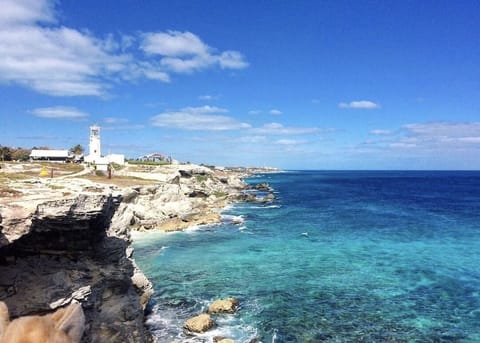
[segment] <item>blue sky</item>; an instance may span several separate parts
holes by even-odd
[[[447,1],[180,1],[0,0],[0,144],[20,147],[47,146],[60,149],[79,144],[88,147],[88,127],[94,123],[102,126],[102,152],[121,153],[133,158],[153,151],[167,154],[178,160],[219,165],[272,166],[290,169],[480,169],[480,1]]]

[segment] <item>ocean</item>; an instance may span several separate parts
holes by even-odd
[[[148,324],[160,342],[212,342],[214,335],[232,338],[237,342],[249,342],[253,339],[266,342],[480,342],[480,172],[376,171],[293,171],[283,173],[262,175],[246,180],[251,183],[267,182],[274,188],[276,200],[271,204],[246,203],[233,205],[225,210],[223,223],[171,234],[157,233],[143,234],[135,238],[135,260],[155,287]],[[214,317],[217,325],[213,330],[201,335],[189,337],[183,333],[182,326],[185,320],[204,311],[213,300],[233,295],[241,301],[237,314]]]

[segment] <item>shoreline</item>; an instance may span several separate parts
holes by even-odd
[[[144,232],[148,234],[183,231],[193,226],[218,224],[222,221],[221,212],[233,203],[245,201],[262,201],[244,193],[247,185],[243,179],[254,174],[245,168],[233,170],[213,170],[204,166],[188,165],[171,166],[150,171],[145,182],[134,177],[115,175],[112,180],[96,182],[95,177],[81,178],[64,175],[52,178],[31,177],[31,165],[27,165],[29,173],[22,177],[20,165],[15,164],[12,174],[8,175],[8,168],[2,168],[0,183],[0,258],[0,300],[6,302],[13,317],[49,312],[53,303],[68,303],[75,300],[81,303],[86,315],[87,329],[81,343],[108,341],[114,332],[121,335],[124,342],[155,342],[145,325],[145,309],[153,290],[151,284],[135,263],[132,241]],[[51,284],[51,278],[30,276],[28,282],[17,284],[15,294],[8,293],[18,273],[31,275],[33,270],[42,270],[45,275],[53,273],[60,276],[59,283]],[[113,285],[117,283],[120,277],[129,295],[120,301]],[[39,294],[37,301],[31,301],[32,294],[38,294],[39,290],[32,287],[41,283],[47,294]],[[80,258],[74,263],[69,262],[72,254]],[[89,270],[78,278],[76,270]],[[101,314],[92,310],[99,307],[106,308]],[[123,323],[121,329],[114,323]],[[123,318],[122,313],[132,313]],[[58,293],[64,300],[59,302]],[[105,325],[112,328],[105,331]],[[98,256],[106,260],[97,260]]]

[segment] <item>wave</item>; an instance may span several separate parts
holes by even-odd
[[[283,206],[279,205],[265,205],[263,206],[254,205],[246,207],[249,209],[269,209],[280,208]]]
[[[223,223],[234,224],[240,224],[244,223],[244,218],[242,215],[238,215],[222,214],[221,217],[221,219]]]

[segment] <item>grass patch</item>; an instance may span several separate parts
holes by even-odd
[[[111,163],[112,168],[117,171],[122,170],[124,167],[125,169],[125,167],[119,164],[115,163]]]
[[[80,177],[86,179],[87,179],[93,182],[105,184],[109,184],[114,185],[120,187],[127,187],[145,185],[152,185],[156,183],[154,180],[147,180],[135,177],[119,176],[114,176],[110,179],[104,176],[100,177],[100,176],[89,175],[85,176]]]
[[[228,193],[227,192],[219,191],[215,191],[213,194],[215,197],[220,198],[228,196]]]
[[[195,175],[196,181],[200,183],[202,183],[208,180],[211,176],[207,174],[203,175],[197,174],[199,175]]]
[[[66,187],[59,185],[50,185],[52,184],[48,185],[49,188],[53,190],[56,190],[63,189]]]
[[[30,176],[25,174],[26,173],[22,173],[18,172],[20,173],[0,173],[0,183],[4,183],[8,181],[24,180],[25,179],[30,178]]]
[[[0,185],[0,198],[3,197],[14,197],[19,195],[22,194],[21,192],[11,188],[8,186],[4,185]]]

